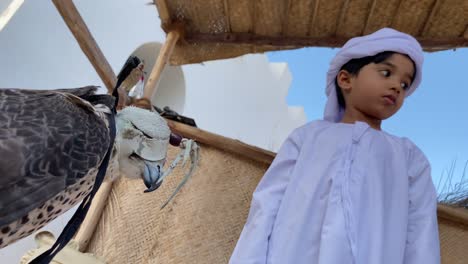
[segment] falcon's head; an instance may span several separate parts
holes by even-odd
[[[118,151],[120,172],[130,178],[142,178],[145,184],[148,188],[145,192],[153,191],[158,188],[161,182],[157,182],[162,175],[171,133],[166,121],[156,113],[141,108],[129,106],[117,113],[116,120],[117,131],[116,140],[116,146]]]

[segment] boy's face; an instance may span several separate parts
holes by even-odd
[[[363,67],[356,76],[351,76],[342,87],[346,102],[346,108],[352,108],[352,110],[369,117],[380,120],[386,119],[393,115],[399,110],[403,103],[406,92],[411,85],[412,76],[415,74],[413,63],[407,56],[395,53],[383,62],[377,64],[371,63]]]

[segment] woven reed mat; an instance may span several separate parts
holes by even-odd
[[[227,263],[246,220],[253,190],[264,173],[268,166],[238,156],[232,155],[202,144],[200,152],[200,162],[196,172],[167,207],[162,210],[159,209],[169,196],[183,177],[185,170],[178,168],[169,175],[158,190],[151,193],[143,193],[145,187],[142,181],[122,179],[115,183],[102,217],[90,244],[88,250],[113,264],[124,263],[168,263]],[[171,148],[169,153],[170,162],[179,149]]]
[[[142,193],[145,188],[142,181],[122,179],[115,183],[102,217],[90,244],[88,250],[113,264],[126,263],[157,263],[172,264],[195,263],[207,264],[216,263],[227,263],[236,243],[247,217],[252,193],[268,166],[201,144],[200,163],[193,176],[164,210],[159,209],[179,183],[187,169],[176,168],[157,191],[147,194]],[[462,225],[439,217],[439,227],[441,247],[442,264],[468,264],[468,224]],[[175,148],[170,148],[168,156],[170,162],[179,150]]]
[[[439,232],[441,248],[441,253],[442,263],[447,264],[468,264],[468,225],[463,225],[459,224],[443,219],[439,218]]]

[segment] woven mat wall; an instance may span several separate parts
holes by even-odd
[[[231,253],[234,248],[246,219],[252,193],[267,166],[202,145],[200,154],[201,158],[197,171],[168,206],[162,212],[159,208],[171,193],[182,178],[185,170],[176,169],[157,191],[147,194],[143,193],[145,187],[141,181],[122,180],[114,185],[108,204],[104,211],[103,216],[89,247],[88,251],[103,257],[109,263],[115,264],[144,263],[204,263],[227,263]],[[172,147],[169,154],[171,161],[177,150]]]
[[[202,144],[200,165],[191,179],[171,203],[162,212],[159,208],[182,178],[185,170],[177,169],[167,179],[159,189],[149,194],[142,193],[145,188],[142,182],[138,180],[132,181],[123,179],[114,185],[109,201],[89,247],[88,251],[100,256],[109,263],[116,264],[136,263],[140,264],[153,263],[175,264],[192,263],[196,264],[227,263],[245,222],[248,212],[252,193],[268,166],[241,157],[226,153]],[[442,263],[457,264],[468,264],[468,224],[462,225],[439,218],[439,226],[442,255]],[[176,155],[177,149],[171,148],[169,152],[170,161]]]
[[[439,231],[441,247],[441,251],[442,263],[451,264],[468,264],[468,224],[464,225],[456,224],[456,223],[439,218]]]

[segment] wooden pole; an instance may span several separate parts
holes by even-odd
[[[111,67],[88,29],[72,0],[52,0],[57,9],[77,41],[79,45],[93,66],[110,93],[112,93],[116,83],[117,78]]]
[[[176,29],[170,31],[167,35],[166,41],[162,47],[158,56],[155,64],[152,70],[144,89],[144,93],[143,97],[151,101],[153,94],[155,94],[162,72],[170,57],[177,42],[181,35],[180,31]]]
[[[167,122],[172,132],[182,135],[184,138],[188,138],[196,140],[196,141],[234,154],[267,164],[271,163],[275,157],[275,153],[270,151],[259,148],[255,146],[249,145],[238,140],[228,138],[218,135],[181,123],[166,119]]]
[[[78,251],[85,252],[99,222],[101,218],[102,213],[107,203],[108,198],[112,189],[113,182],[109,181],[104,181],[95,195],[88,212],[77,233],[75,234],[74,239],[79,245]]]
[[[453,208],[447,205],[438,204],[437,209],[437,213],[439,218],[441,218],[464,225],[468,227],[468,212],[466,212],[466,209],[462,208]]]
[[[91,34],[83,20],[76,7],[71,0],[51,0],[54,4],[85,54],[106,86],[109,93],[112,93],[117,81],[116,75]],[[103,210],[105,206],[112,187],[112,181],[104,181],[95,196],[86,217],[74,238],[79,245],[79,250],[83,252],[87,247],[90,240],[100,219]]]
[[[319,37],[296,37],[274,36],[262,36],[251,33],[227,33],[189,33],[185,34],[184,39],[188,44],[195,43],[199,44],[212,43],[219,43],[240,44],[238,45],[246,44],[258,46],[273,46],[277,48],[286,47],[284,48],[303,47],[342,47],[350,38],[341,36]],[[468,46],[468,39],[464,37],[429,38],[423,37],[416,37],[421,44],[424,50],[428,51],[445,49],[449,49]]]

